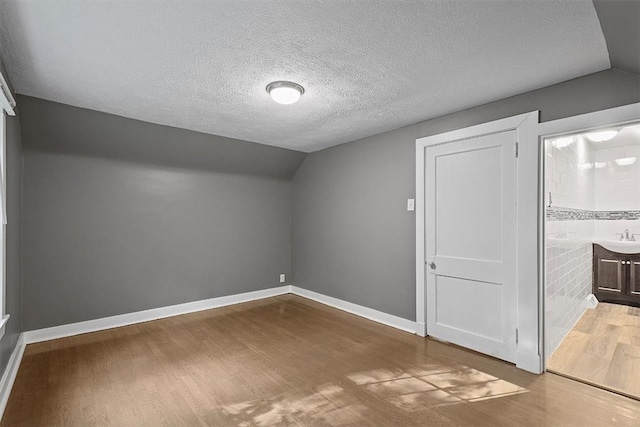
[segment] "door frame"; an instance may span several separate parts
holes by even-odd
[[[540,147],[540,178],[539,213],[541,220],[539,228],[540,252],[541,302],[541,311],[542,325],[540,341],[542,360],[542,370],[546,371],[546,332],[545,328],[546,322],[546,266],[545,207],[544,182],[545,154],[544,139],[571,133],[580,133],[607,126],[618,126],[640,121],[640,102],[627,105],[545,122],[539,124],[539,134],[538,143]]]
[[[541,373],[543,368],[540,342],[542,326],[541,305],[540,261],[539,252],[539,214],[540,202],[539,177],[540,155],[538,134],[538,110],[532,112],[422,138],[416,139],[416,313],[417,335],[427,336],[426,323],[425,239],[425,156],[427,147],[471,138],[479,136],[513,130],[517,131],[516,198],[517,202],[516,217],[517,323],[516,327],[518,336],[516,356],[516,367],[535,373]]]

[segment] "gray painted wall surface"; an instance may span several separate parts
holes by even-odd
[[[71,153],[84,156],[116,159],[170,167],[177,167],[290,180],[305,157],[305,153],[151,123],[20,95],[17,100],[22,112],[21,122],[25,148],[58,153]]]
[[[6,326],[5,334],[0,342],[0,376],[1,376],[14,349],[22,329],[21,297],[22,285],[22,224],[21,220],[22,206],[22,147],[19,121],[18,117],[6,117],[7,187],[6,266],[6,300],[5,304],[6,313],[10,314],[10,318]]]
[[[292,180],[292,248],[293,282],[298,286],[415,321],[415,213],[406,211],[406,199],[415,197],[415,139],[540,109],[542,122],[632,103],[640,101],[640,76],[616,70],[609,70],[435,119],[309,154]]]
[[[191,137],[199,141],[200,135],[86,110],[20,97],[24,149],[24,267],[23,308],[24,330],[30,330],[198,300],[279,286],[279,274],[291,272],[291,198],[288,171],[298,153],[253,144],[238,151],[225,141],[214,152],[225,161],[205,159],[206,166],[187,168],[166,166],[172,160],[151,152],[149,162],[141,162],[142,147],[160,146],[165,156],[169,149],[177,155],[181,147],[191,147]],[[97,150],[104,144],[118,146],[112,153],[85,152],[82,138],[86,138],[86,145]],[[118,160],[128,154],[124,141],[137,146],[133,162]],[[183,156],[175,162],[185,167],[191,157]],[[190,154],[211,155],[207,149]],[[266,165],[260,165],[259,158],[264,158]],[[175,141],[177,132],[183,139]],[[247,163],[239,162],[246,155]]]

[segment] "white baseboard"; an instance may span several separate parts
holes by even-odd
[[[291,293],[319,302],[324,304],[368,319],[389,326],[408,332],[415,334],[417,330],[416,326],[416,322],[359,305],[311,291],[295,286],[291,286]]]
[[[119,327],[184,314],[221,307],[252,301],[289,293],[291,286],[283,286],[267,289],[191,302],[108,317],[24,332],[24,340],[26,344],[34,343]]]
[[[416,334],[422,337],[426,337],[427,336],[426,331],[426,324],[423,322],[416,322]]]
[[[0,419],[2,418],[20,365],[26,345],[23,334],[20,334],[16,345],[8,361],[5,371],[0,380]]]
[[[416,333],[417,329],[416,322],[352,303],[294,286],[286,286],[197,301],[108,317],[24,332],[23,337],[25,344],[40,342],[124,326],[215,308],[242,303],[289,293],[304,297],[347,312],[408,332]]]

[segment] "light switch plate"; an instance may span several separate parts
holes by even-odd
[[[280,283],[284,283],[285,281],[285,274],[280,274]]]
[[[408,199],[407,204],[407,211],[415,211],[415,199]]]

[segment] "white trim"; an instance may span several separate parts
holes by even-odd
[[[517,324],[519,341],[516,356],[516,366],[533,373],[542,373],[543,354],[540,338],[543,319],[540,315],[542,284],[542,278],[540,274],[539,237],[539,194],[539,184],[540,150],[538,142],[539,126],[539,111],[529,113],[526,119],[518,128],[519,153],[517,171],[517,267],[518,317]]]
[[[40,342],[129,325],[195,312],[237,304],[290,293],[313,300],[338,309],[411,333],[416,333],[417,327],[416,322],[386,313],[294,286],[287,285],[280,287],[209,299],[108,317],[24,332],[24,340],[26,344]]]
[[[538,110],[529,113],[422,138],[416,139],[416,321],[418,325],[426,323],[425,284],[425,188],[424,184],[425,170],[425,153],[426,147],[483,135],[513,130],[517,130],[518,154],[517,179],[517,309],[518,317],[517,324],[519,339],[515,366],[538,374],[542,371],[539,333],[541,321],[539,303],[540,282],[538,274],[539,264],[530,260],[538,260],[538,169],[539,165],[538,130]],[[417,331],[421,335],[422,330]]]
[[[290,286],[279,287],[214,298],[147,310],[119,315],[36,330],[27,331],[23,333],[25,342],[27,344],[45,341],[108,329],[145,322],[195,312],[242,303],[290,293]]]
[[[539,286],[538,298],[539,304],[539,309],[538,313],[539,321],[539,333],[538,338],[540,353],[540,371],[545,373],[546,354],[545,331],[546,331],[545,304],[545,276],[546,278],[545,261],[546,251],[544,238],[546,231],[546,219],[545,215],[546,211],[545,204],[545,182],[545,152],[544,148],[540,142],[541,140],[538,136],[538,150],[539,154],[538,159],[538,206],[537,210],[538,214],[538,258],[539,262],[538,266]]]
[[[419,336],[425,337],[427,333],[426,328],[426,302],[425,295],[426,291],[425,272],[425,252],[426,248],[425,231],[425,160],[426,141],[423,139],[416,140],[416,181],[415,185],[416,189],[415,201],[416,219],[416,290],[416,323],[421,327],[416,331]]]
[[[15,116],[14,106],[16,106],[16,102],[6,81],[2,73],[0,71],[0,107],[6,111],[10,116]]]
[[[20,334],[19,338],[6,366],[4,373],[0,381],[0,419],[2,418],[5,409],[20,365],[26,345],[24,338],[24,334]]]
[[[6,171],[6,146],[7,142],[6,131],[6,114],[0,109],[0,202],[0,294],[0,317],[2,317],[2,325],[0,328],[0,340],[4,334],[4,323],[9,318],[5,316],[6,312],[6,268],[7,252],[6,248],[7,232],[7,203],[6,180],[7,176]]]
[[[607,126],[615,126],[640,121],[640,102],[627,105],[560,119],[539,124],[538,130],[539,137],[538,142],[540,155],[539,170],[539,186],[544,185],[544,167],[545,155],[543,142],[545,138],[563,134],[582,132]],[[539,314],[541,327],[540,332],[540,339],[541,354],[546,355],[546,331],[545,319],[546,291],[545,274],[546,252],[544,208],[545,200],[544,189],[540,188],[538,199],[538,210],[541,216],[538,238],[540,247],[540,264],[539,268],[540,282],[540,309]],[[541,356],[541,371],[546,371],[546,358]]]
[[[291,286],[291,293],[332,307],[391,327],[416,334],[416,322],[373,309],[349,302],[294,286]]]
[[[0,339],[4,336],[6,327],[6,325],[11,315],[7,314],[0,319]]]
[[[540,123],[539,128],[539,133],[541,140],[544,138],[557,135],[564,133],[585,131],[606,126],[614,126],[635,121],[640,120],[640,103],[636,103],[623,106],[561,119]]]
[[[426,323],[422,322],[416,322],[416,334],[422,337],[426,337]]]

